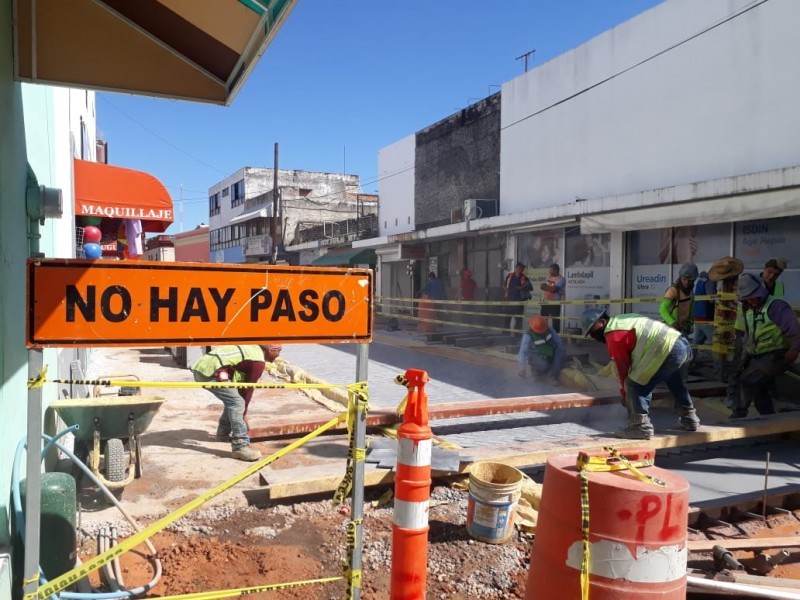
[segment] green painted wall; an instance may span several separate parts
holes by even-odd
[[[40,184],[52,186],[55,172],[53,89],[43,86],[23,86],[13,81],[12,28],[11,24],[12,0],[0,0],[0,104],[3,108],[0,112],[0,283],[0,404],[0,552],[10,546],[11,472],[14,453],[18,440],[26,434],[26,424],[28,351],[25,344],[26,299],[25,292],[26,275],[25,266],[29,252],[28,223],[25,207],[25,195],[28,161],[34,169]],[[9,600],[12,596],[10,571],[6,569],[0,579],[0,600]],[[40,250],[52,255],[53,237],[45,226]],[[55,351],[46,351],[45,362],[56,363]],[[53,391],[44,391],[45,404],[52,399]]]

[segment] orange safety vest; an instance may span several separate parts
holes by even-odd
[[[544,300],[552,301],[563,300],[563,287],[561,293],[556,292],[544,291],[543,296]],[[563,279],[563,276],[560,275],[556,276],[548,275],[546,282],[549,284],[555,284],[559,279]]]

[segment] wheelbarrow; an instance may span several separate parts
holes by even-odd
[[[120,489],[143,474],[143,465],[140,435],[146,431],[166,398],[156,396],[105,396],[97,398],[75,399],[62,399],[54,401],[51,406],[68,426],[79,425],[74,433],[76,441],[75,452],[80,459],[86,460],[94,473],[111,489]],[[101,472],[101,456],[103,463],[105,473]]]

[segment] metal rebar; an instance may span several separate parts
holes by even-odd
[[[764,487],[762,501],[762,505],[763,519],[766,520],[767,500],[768,484],[768,480],[770,461],[770,453],[771,452],[767,451],[766,456],[765,470],[764,479]]]

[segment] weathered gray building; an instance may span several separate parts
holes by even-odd
[[[418,230],[462,220],[469,211],[481,211],[481,216],[496,216],[500,189],[500,93],[496,93],[416,133],[415,161],[414,202],[415,225]],[[478,202],[465,205],[470,199]]]

